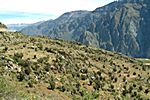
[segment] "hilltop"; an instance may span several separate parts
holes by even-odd
[[[94,48],[90,46],[82,45],[79,43],[66,41],[59,39],[50,39],[46,37],[36,37],[24,35],[22,33],[14,32],[0,32],[0,98],[5,100],[6,99],[20,99],[47,100],[51,99],[56,100],[71,100],[69,99],[77,100],[110,99],[114,99],[118,100],[127,99],[133,100],[135,99],[144,100],[148,100],[150,96],[150,77],[149,73],[150,71],[150,67],[144,64],[143,62],[114,52],[110,52],[99,48]]]
[[[6,28],[8,27],[0,22],[0,28]]]
[[[47,36],[53,38],[61,38],[67,40],[75,41],[79,42],[83,44],[90,45],[107,50],[119,52],[126,55],[134,57],[142,57],[149,58],[150,56],[150,51],[149,53],[150,47],[150,40],[149,42],[150,36],[150,31],[149,27],[150,21],[149,19],[150,15],[150,1],[148,0],[118,0],[101,7],[99,7],[92,11],[74,11],[65,13],[58,18],[54,20],[46,21],[35,27],[28,27],[24,28],[21,32],[32,35],[38,35]]]
[[[6,31],[7,30],[7,26],[3,24],[0,22],[0,31]]]

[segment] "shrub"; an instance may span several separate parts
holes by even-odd
[[[143,89],[143,87],[141,85],[139,88],[139,91],[142,91]]]
[[[30,62],[27,60],[18,59],[18,65],[25,67],[29,67],[30,66]]]
[[[131,97],[136,97],[137,96],[137,92],[135,90],[131,95]]]
[[[129,93],[132,93],[133,87],[131,85],[128,90],[129,90]]]
[[[24,53],[16,53],[15,52],[14,57],[19,58],[21,58],[22,60],[23,54]]]
[[[85,74],[88,73],[88,69],[86,68],[82,68],[80,71],[80,72]]]
[[[126,81],[126,77],[124,75],[123,80],[124,83]]]
[[[47,65],[44,67],[45,71],[49,72],[50,68],[50,65]]]
[[[28,85],[30,88],[34,87],[33,83],[34,82],[30,81],[29,80]]]
[[[116,72],[118,70],[115,68],[113,68],[113,71]]]
[[[55,88],[55,84],[54,77],[52,76],[50,77],[49,86],[47,88],[51,90],[54,90]]]
[[[77,82],[75,86],[77,90],[78,91],[79,91],[81,86],[79,82]]]
[[[37,57],[38,56],[34,55],[33,59],[36,59]]]
[[[48,62],[48,59],[50,58],[46,57],[41,57],[43,58],[39,58],[37,61],[37,62],[42,63]]]
[[[23,47],[24,49],[26,46],[26,44],[24,44]]]
[[[26,67],[25,70],[25,72],[28,76],[32,71],[30,67]]]
[[[5,53],[8,49],[8,47],[6,47],[3,49],[3,53]]]
[[[18,63],[18,65],[24,61],[22,60],[23,54],[21,53],[15,53],[13,57],[13,61],[14,59],[15,63]]]
[[[51,90],[54,90],[55,88],[55,82],[54,81],[50,81],[49,84],[49,86],[47,88]]]
[[[147,94],[149,93],[149,89],[147,89],[143,92]]]
[[[42,43],[40,43],[36,45],[38,46],[37,47],[41,50],[43,50],[43,46]]]
[[[117,77],[115,77],[114,82],[117,82],[118,78],[117,80]]]
[[[55,55],[55,50],[54,50],[50,48],[46,47],[45,50],[46,51],[50,53],[54,53]]]
[[[114,89],[114,85],[111,84],[110,87],[112,89]]]
[[[103,68],[105,68],[105,65],[103,65]]]
[[[133,84],[133,87],[136,87],[136,84]]]
[[[65,86],[61,86],[57,87],[58,90],[62,92],[65,92],[66,88],[65,90]]]
[[[97,71],[97,73],[100,77],[101,75],[101,71]]]
[[[61,77],[60,82],[64,84],[65,82],[65,81],[64,77]]]
[[[95,83],[93,87],[95,90],[99,90],[99,87],[100,89],[103,85],[99,80],[95,80]]]
[[[81,80],[86,80],[87,79],[87,75],[83,74],[81,74],[80,78],[81,76]]]
[[[128,93],[127,90],[123,90],[122,93],[123,97],[124,96]]]
[[[133,75],[136,75],[136,72],[134,72]]]
[[[22,71],[17,77],[17,78],[19,81],[23,81],[25,77],[25,75]]]

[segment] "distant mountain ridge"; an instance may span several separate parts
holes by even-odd
[[[45,21],[40,21],[40,22],[28,24],[26,23],[12,24],[7,24],[8,29],[12,31],[21,31],[23,28],[28,27],[37,26],[41,24],[41,23]]]
[[[8,24],[7,26],[9,30],[14,31],[19,31],[23,29],[25,27],[29,26],[29,24],[22,23],[20,24]]]
[[[150,1],[148,0],[119,0],[111,3],[105,6],[101,7],[98,8],[93,11],[75,11],[66,13],[54,20],[46,21],[35,27],[28,27],[23,29],[22,32],[27,34],[42,35],[47,36],[53,38],[62,38],[68,40],[77,41],[87,45],[91,45],[93,46],[102,48],[107,50],[120,52],[129,56],[136,57],[144,57],[149,58],[150,56],[150,31],[149,26],[150,22],[149,17],[150,19]]]

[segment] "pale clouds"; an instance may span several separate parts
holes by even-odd
[[[77,10],[93,10],[98,7],[102,6],[110,2],[115,1],[113,0],[0,0],[0,12],[17,12],[32,13],[45,14],[49,15],[47,14],[54,15],[50,18],[48,19],[55,18],[66,12]]]
[[[58,15],[68,11],[79,10],[93,10],[97,7],[101,6],[111,1],[114,1],[112,0],[0,0],[0,11],[17,11],[22,12],[39,13],[50,13],[56,15]]]

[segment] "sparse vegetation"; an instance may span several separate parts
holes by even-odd
[[[8,77],[11,84],[18,84],[17,88],[11,87],[7,82],[6,89],[4,83],[1,87],[0,91],[7,93],[7,91],[12,94],[9,97],[16,96],[15,92],[17,91],[17,95],[21,98],[26,98],[31,97],[30,93],[37,99],[47,99],[51,98],[56,97],[60,99],[71,99],[78,100],[82,99],[87,100],[99,99],[103,98],[108,99],[133,99],[138,98],[139,100],[143,99],[144,100],[149,99],[150,95],[150,87],[149,83],[150,83],[149,73],[150,69],[146,66],[143,70],[144,63],[141,61],[103,50],[85,46],[74,42],[69,42],[57,39],[55,40],[49,39],[45,37],[32,37],[23,35],[19,33],[4,32],[3,34],[0,34],[0,44],[5,52],[0,52],[0,73],[1,77]],[[9,38],[9,42],[7,39],[3,39],[3,36]],[[21,95],[22,91],[25,93],[25,97]],[[5,96],[3,93],[3,97]]]

